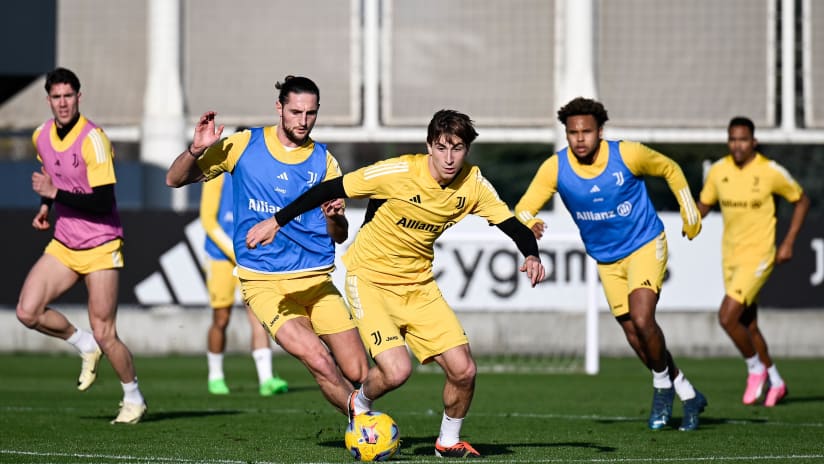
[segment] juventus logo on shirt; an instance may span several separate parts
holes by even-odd
[[[616,177],[616,185],[620,186],[624,184],[624,180],[623,173],[619,171],[620,172],[615,172],[611,174],[615,177]]]
[[[309,179],[307,182],[308,185],[312,185],[316,183],[318,179],[318,174],[312,171],[308,171]]]
[[[456,209],[460,210],[464,208],[465,204],[465,197],[463,196],[458,196],[457,198],[457,202]]]

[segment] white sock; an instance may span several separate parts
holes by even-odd
[[[358,390],[358,394],[355,396],[354,403],[355,414],[361,414],[372,409],[372,400],[367,397],[364,392],[364,388],[362,387]]]
[[[223,353],[217,353],[207,352],[208,368],[208,381],[216,380],[224,378],[223,365]]]
[[[694,388],[684,375],[683,371],[679,371],[679,373],[673,381],[673,385],[678,396],[681,401],[686,401],[691,399],[696,396],[695,390]]]
[[[463,418],[457,419],[448,417],[444,411],[442,420],[438,442],[442,447],[449,447],[455,445],[459,440],[461,427],[462,427]]]
[[[770,381],[770,387],[773,388],[782,386],[784,383],[783,379],[780,375],[775,364],[774,364],[767,369]]]
[[[653,377],[653,384],[654,388],[661,389],[672,388],[673,384],[669,377],[668,367],[666,367],[662,372],[658,372],[651,370]]]
[[[77,349],[81,353],[92,353],[99,347],[92,334],[75,326],[75,331],[66,341]]]
[[[765,366],[760,360],[758,354],[757,354],[749,358],[745,358],[745,360],[749,374],[763,374],[765,370]]]
[[[272,358],[272,350],[269,348],[259,348],[252,351],[252,356],[254,360],[259,380],[259,384],[262,384],[273,377]]]
[[[121,383],[123,390],[124,394],[123,401],[134,404],[138,404],[141,405],[146,403],[139,389],[137,377],[132,382],[126,383]]]

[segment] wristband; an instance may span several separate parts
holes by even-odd
[[[198,159],[204,153],[202,153],[199,155],[194,154],[194,153],[191,148],[192,146],[190,145],[188,146],[187,147],[187,151],[189,155],[196,159]]]

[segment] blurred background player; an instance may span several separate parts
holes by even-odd
[[[557,191],[578,228],[587,253],[597,262],[599,275],[612,313],[622,328],[629,343],[643,363],[652,371],[654,392],[648,426],[655,431],[666,426],[672,415],[672,403],[676,393],[682,401],[684,413],[680,430],[691,431],[698,427],[699,415],[707,404],[705,397],[693,387],[676,365],[666,346],[664,335],[654,316],[667,265],[667,243],[663,225],[646,191],[643,175],[663,177],[679,203],[683,222],[682,234],[691,240],[701,231],[701,219],[680,166],[669,158],[639,143],[603,140],[603,128],[608,118],[607,111],[599,101],[577,97],[558,110],[558,119],[565,127],[568,146],[551,156],[540,166],[527,190],[516,206],[515,213],[540,239],[546,228],[545,223],[534,216]]]
[[[796,181],[781,165],[756,151],[757,141],[754,135],[755,124],[747,117],[734,117],[728,125],[728,146],[730,153],[713,164],[708,173],[697,205],[702,217],[707,215],[713,205],[719,203],[723,221],[722,258],[725,292],[718,314],[720,324],[745,359],[748,371],[747,382],[742,402],[747,405],[754,404],[761,396],[768,380],[770,386],[763,404],[768,407],[774,406],[787,395],[787,388],[769,354],[766,341],[758,326],[757,313],[757,296],[772,272],[774,266],[792,259],[794,243],[810,207],[810,200]],[[779,248],[775,247],[776,221],[774,195],[780,195],[794,205],[790,226]]]
[[[248,229],[316,184],[341,175],[339,165],[326,146],[311,139],[310,135],[319,114],[319,88],[310,78],[289,75],[283,81],[275,84],[278,94],[275,106],[278,118],[278,125],[254,128],[222,138],[223,125],[215,125],[216,112],[206,111],[196,123],[192,144],[175,158],[166,175],[167,186],[177,187],[214,178],[225,172],[232,173],[234,231],[233,245],[244,301],[281,347],[302,362],[313,376],[325,398],[343,413],[347,412],[347,399],[354,390],[352,382],[361,383],[366,376],[368,364],[363,345],[346,306],[331,277],[334,266],[336,243],[343,243],[349,235],[343,200],[331,201],[305,215],[276,245],[255,249],[247,249],[245,241]]]
[[[231,174],[225,173],[203,184],[200,207],[200,219],[206,233],[205,248],[207,259],[207,285],[212,311],[212,321],[207,335],[208,391],[213,394],[220,395],[229,394],[230,390],[226,384],[223,368],[224,353],[226,345],[226,333],[235,299],[235,294],[239,283],[235,274],[235,255],[232,243],[233,220],[232,185]],[[244,306],[251,328],[251,349],[258,376],[260,396],[270,396],[288,391],[288,383],[273,373],[269,334],[249,309]]]
[[[31,269],[23,285],[16,310],[17,317],[25,326],[47,335],[63,339],[76,348],[83,358],[78,384],[78,390],[86,391],[96,379],[99,360],[104,353],[122,382],[123,396],[119,413],[112,423],[138,423],[146,411],[146,404],[138,386],[132,355],[117,334],[116,323],[119,270],[124,265],[122,252],[123,232],[115,200],[115,176],[111,143],[103,131],[79,112],[80,82],[73,72],[64,68],[58,68],[48,73],[45,85],[47,100],[53,116],[34,131],[32,139],[42,166],[41,171],[32,174],[32,188],[43,200],[32,224],[34,229],[44,231],[50,227],[48,216],[52,203],[55,211],[55,232],[44,253]],[[88,292],[88,314],[93,335],[76,327],[61,313],[48,305],[68,290],[82,277]]]
[[[478,135],[468,115],[451,110],[440,110],[429,122],[426,144],[428,153],[404,155],[375,163],[318,185],[278,212],[250,229],[245,244],[253,249],[266,249],[306,212],[333,198],[369,198],[365,221],[343,258],[346,268],[346,296],[362,338],[375,362],[361,388],[352,393],[349,403],[350,417],[370,410],[373,401],[404,384],[413,371],[408,349],[423,363],[436,362],[444,371],[446,379],[442,395],[444,407],[440,431],[434,450],[438,457],[475,458],[482,455],[467,442],[460,440],[460,432],[474,395],[476,367],[465,331],[453,310],[443,297],[433,275],[434,243],[447,228],[471,214],[482,217],[513,239],[526,260],[519,270],[525,272],[533,287],[545,277],[545,270],[539,259],[537,243],[530,230],[519,222],[478,168],[466,162],[471,144]]]

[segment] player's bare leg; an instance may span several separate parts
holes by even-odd
[[[471,446],[468,442],[460,440],[460,432],[463,421],[467,414],[474,395],[475,381],[477,370],[468,343],[448,350],[432,359],[441,366],[446,375],[446,381],[443,392],[444,410],[439,436],[435,444],[435,455],[443,457],[480,457],[480,453]]]
[[[17,317],[24,326],[50,336],[66,340],[77,330],[62,313],[46,306],[52,301],[64,293],[76,283],[80,276],[64,265],[56,258],[48,254],[44,254],[38,260],[30,271],[23,285],[19,298],[16,310]]]
[[[753,345],[760,361],[764,366],[766,372],[766,376],[769,380],[769,388],[765,397],[764,405],[768,407],[773,407],[787,396],[787,388],[784,381],[770,355],[766,341],[758,325],[757,315],[758,311],[757,304],[751,304],[745,310],[740,320],[742,324],[746,326],[749,333]],[[753,392],[745,398],[745,402],[750,401],[753,397],[758,398],[757,392]],[[757,382],[763,382],[764,376],[763,374],[759,377],[753,376],[753,383]]]
[[[225,351],[226,341],[226,332],[231,316],[231,307],[227,307],[223,308],[214,308],[212,312],[212,321],[207,333],[207,348],[210,353],[222,353]]]
[[[740,319],[741,324],[745,326],[750,336],[750,340],[754,349],[762,363],[768,368],[773,365],[766,341],[758,326],[757,311],[757,305],[752,304],[745,309]]]
[[[439,364],[446,374],[446,381],[443,393],[444,408],[447,415],[454,418],[462,418],[466,416],[474,395],[476,372],[476,366],[470,352],[469,345],[465,344],[451,349],[433,358],[435,362]]]
[[[109,360],[122,383],[134,382],[136,376],[131,353],[118,336],[116,326],[117,303],[119,271],[115,269],[106,269],[93,272],[85,277],[85,281],[89,295],[88,304],[90,324],[96,341]]]
[[[92,385],[96,378],[97,366],[102,356],[102,352],[91,334],[77,328],[60,312],[45,305],[61,295],[77,282],[81,276],[64,265],[56,258],[45,253],[32,268],[23,286],[17,308],[17,317],[27,327],[38,331],[44,334],[65,340],[77,349],[82,359],[81,370],[76,387],[81,391],[85,391]]]
[[[644,354],[642,360],[646,360],[646,365],[651,369],[657,372],[663,372],[667,367],[665,338],[655,318],[655,312],[658,299],[658,294],[649,289],[641,288],[632,291],[629,296],[630,316],[640,349]]]
[[[386,350],[375,356],[375,366],[369,369],[366,379],[362,387],[364,393],[369,399],[373,401],[381,397],[387,393],[403,385],[410,376],[412,371],[412,364],[406,346],[398,346]]]
[[[354,384],[360,384],[365,383],[369,369],[368,361],[365,354],[360,336],[356,327],[343,332],[321,336],[321,338],[329,348],[333,355],[344,376]]]
[[[260,322],[249,307],[245,305],[245,309],[251,330],[251,350],[253,359],[255,363],[258,379],[260,395],[266,397],[282,393],[288,392],[288,382],[276,375],[275,371],[272,365],[272,353],[270,343],[271,339],[269,333]]]
[[[316,335],[310,321],[307,317],[298,317],[287,321],[279,328],[275,335],[275,340],[285,351],[294,356],[305,365],[314,378],[327,400],[346,415],[348,410],[348,398],[353,389],[351,383],[343,377],[327,348]]]
[[[212,321],[207,332],[207,362],[208,366],[207,389],[211,394],[218,395],[227,395],[231,392],[226,383],[223,368],[223,360],[226,344],[226,332],[231,316],[231,306],[225,306],[227,307],[213,308],[212,313]]]
[[[749,332],[746,325],[741,322],[742,317],[746,309],[744,305],[730,297],[725,295],[719,310],[718,319],[721,326],[731,339],[738,350],[746,358],[750,358],[756,354],[756,350]]]

